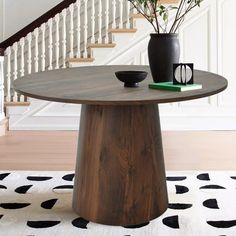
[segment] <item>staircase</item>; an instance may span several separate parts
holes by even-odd
[[[112,48],[116,46],[112,41],[112,33],[121,32],[129,33],[135,31],[130,21],[130,14],[132,10],[129,1],[119,0],[112,1],[106,0],[88,0],[78,1],[72,0],[63,2],[72,2],[68,7],[57,13],[46,21],[39,25],[40,21],[37,19],[39,23],[35,25],[33,31],[24,35],[27,29],[22,31],[25,31],[18,41],[16,36],[12,36],[10,40],[6,40],[0,44],[1,52],[5,57],[6,63],[5,86],[5,100],[8,104],[18,102],[26,102],[25,98],[15,93],[12,87],[12,81],[26,74],[36,73],[41,71],[64,68],[71,64],[83,65],[93,63],[99,63],[99,60],[94,58],[94,51],[101,49]],[[44,20],[47,17],[40,17]],[[13,43],[8,46],[5,45]]]
[[[123,62],[116,62],[120,55],[138,40],[142,37],[146,37],[152,29],[148,24],[132,7],[130,2],[125,0],[81,0],[83,1],[70,0],[61,3],[43,15],[14,35],[0,44],[0,50],[2,57],[2,61],[5,60],[4,65],[5,71],[4,76],[4,103],[9,121],[9,129],[32,129],[32,126],[24,127],[18,124],[22,121],[28,123],[32,123],[28,120],[37,113],[43,109],[53,106],[60,110],[66,109],[65,114],[75,109],[69,105],[61,104],[60,109],[57,104],[32,99],[18,94],[12,88],[12,82],[26,74],[37,73],[42,71],[70,67],[112,64],[115,62],[119,64],[126,64]],[[144,31],[138,31],[136,25],[142,18],[142,24],[146,24],[148,30]],[[47,124],[47,129],[59,129]],[[78,116],[80,112],[76,109],[78,113],[74,119],[78,120]],[[36,129],[43,129],[46,127],[36,127]]]
[[[0,44],[0,90],[1,97],[0,104],[0,131],[4,118],[4,108],[1,103],[5,103],[5,113],[9,121],[9,128],[13,130],[71,130],[78,129],[78,124],[80,113],[80,106],[67,104],[56,103],[27,98],[16,93],[12,87],[12,81],[26,74],[36,73],[42,71],[70,67],[121,64],[132,65],[130,64],[143,65],[148,64],[147,55],[147,46],[152,29],[148,22],[139,15],[127,0],[66,0],[40,17],[13,36]],[[204,0],[202,7],[197,11],[193,12],[179,31],[179,35],[182,52],[181,61],[194,62],[196,68],[223,74],[223,63],[222,68],[218,65],[221,61],[220,56],[224,51],[218,33],[226,29],[216,29],[216,16],[220,14],[221,2],[227,2],[227,0]],[[227,129],[229,123],[236,124],[228,115],[233,110],[223,106],[222,94],[218,96],[182,104],[168,104],[161,107],[161,113],[164,118],[163,127],[169,129],[198,129],[198,123],[204,129],[214,129],[220,125],[221,129]],[[235,6],[234,1],[224,5],[223,9],[231,9],[228,4]],[[179,2],[176,0],[162,0],[166,4]],[[229,91],[230,97],[235,91]],[[198,40],[200,34],[202,40]],[[4,87],[4,95],[1,93]],[[221,115],[225,113],[227,117]]]

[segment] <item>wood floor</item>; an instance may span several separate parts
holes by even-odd
[[[28,131],[11,131],[5,136],[0,138],[0,170],[74,170],[77,144],[77,132],[67,131],[53,131],[48,132],[42,131],[38,132]],[[209,132],[163,132],[163,143],[165,156],[166,170],[236,170],[236,132],[223,132],[219,131]]]

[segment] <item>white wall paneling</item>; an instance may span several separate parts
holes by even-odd
[[[6,121],[4,111],[4,57],[2,56],[0,56],[0,136],[4,136],[6,132]]]
[[[30,99],[31,104],[30,108],[26,107],[14,107],[14,109],[10,109],[8,108],[7,112],[10,117],[9,124],[12,130],[78,130],[79,128],[80,111],[81,107],[80,105],[67,104],[44,101],[34,99]]]
[[[4,17],[4,13],[5,15],[4,10],[4,0],[0,0],[0,42],[2,42],[4,38],[4,22],[5,24]]]
[[[229,86],[227,90],[220,96],[220,105],[226,107],[231,107],[235,109],[236,93],[236,85],[235,60],[236,46],[234,38],[236,38],[236,27],[233,26],[233,22],[235,22],[235,13],[234,9],[236,8],[236,0],[218,0],[217,3],[218,25],[219,23],[218,32],[218,56],[219,54],[218,61],[218,69],[219,73],[223,75],[227,78],[229,82]]]
[[[4,57],[2,56],[0,56],[0,124],[1,122],[4,118],[5,117],[4,112]]]

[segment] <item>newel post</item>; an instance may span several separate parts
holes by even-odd
[[[6,135],[5,134],[6,126],[4,110],[4,50],[0,48],[0,136]]]

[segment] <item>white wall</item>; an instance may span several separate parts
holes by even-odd
[[[3,90],[3,83],[4,79],[3,74],[3,65],[4,57],[0,56],[0,137],[1,135],[1,122],[4,118],[5,117],[4,112],[4,104],[3,99],[4,101]]]
[[[30,23],[59,3],[63,1],[61,0],[0,0],[0,41],[6,39],[28,24]]]
[[[4,16],[3,11],[3,0],[0,0],[0,43],[3,39],[3,14]]]

